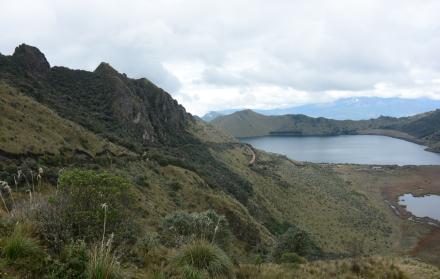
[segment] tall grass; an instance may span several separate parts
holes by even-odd
[[[45,272],[45,263],[48,255],[45,252],[40,246],[35,239],[27,235],[22,226],[17,225],[14,231],[11,235],[6,237],[1,240],[1,247],[2,255],[5,259],[7,265],[19,271],[23,278],[40,278],[39,276]]]
[[[36,254],[40,253],[41,249],[37,242],[32,238],[26,235],[23,229],[19,226],[17,226],[13,233],[9,236],[3,239],[1,245],[2,246],[3,254],[7,261],[12,262],[16,261],[18,259],[32,256]]]
[[[111,252],[112,246],[112,237],[110,237],[106,244],[95,245],[91,250],[90,257],[87,268],[87,279],[117,279],[122,278],[119,267],[119,264],[116,259],[115,255]]]
[[[225,252],[216,246],[206,241],[199,240],[190,244],[183,246],[173,260],[176,265],[183,269],[184,273],[188,274],[188,278],[199,278],[196,276],[200,276],[200,273],[207,273],[210,278],[222,277],[223,278],[234,278],[233,264]]]
[[[107,219],[107,214],[108,206],[106,202],[100,205],[104,210],[103,230],[101,243],[100,245],[96,245],[92,248],[88,265],[87,270],[87,279],[113,279],[122,278],[119,268],[119,264],[117,261],[115,255],[111,252],[112,248],[113,234],[111,234],[106,244],[105,242],[105,238]]]

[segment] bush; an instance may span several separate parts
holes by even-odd
[[[312,254],[316,254],[319,250],[313,241],[307,233],[297,228],[291,227],[282,235],[278,239],[273,252],[273,256],[275,260],[279,262],[283,254],[288,253],[294,253],[300,256],[304,257],[308,257],[312,255]]]
[[[188,268],[198,271],[197,273],[191,273],[195,275],[201,273],[206,273],[212,278],[218,277],[233,278],[234,276],[233,264],[225,252],[216,246],[202,240],[200,241],[196,241],[190,244],[183,246],[173,260],[173,262],[185,272]],[[198,278],[196,277],[188,277],[191,278]]]
[[[303,264],[307,262],[306,259],[293,252],[289,252],[281,255],[280,262],[283,263],[290,263],[299,264]]]
[[[23,273],[25,277],[36,277],[44,272],[46,257],[47,256],[45,252],[38,244],[36,240],[28,236],[20,226],[17,226],[11,235],[2,239],[1,243],[2,253],[8,265]]]
[[[228,227],[228,223],[225,217],[211,210],[210,210],[198,213],[190,213],[179,211],[173,213],[165,217],[162,225],[163,231],[162,237],[165,243],[171,246],[178,246],[189,243],[195,240],[200,239],[215,243],[225,249],[227,249],[230,241],[231,234]]]
[[[86,269],[89,258],[88,252],[84,241],[77,241],[67,245],[60,254],[59,261],[54,262],[52,265],[53,269],[51,275],[47,277],[49,278],[78,279],[86,279]]]
[[[132,215],[130,211],[133,205],[134,200],[130,190],[131,185],[122,178],[105,172],[86,171],[78,170],[72,170],[70,171],[65,171],[61,174],[58,193],[45,204],[42,205],[36,213],[36,218],[38,222],[40,233],[50,248],[56,251],[60,251],[64,244],[71,240],[83,239],[88,243],[94,243],[102,238],[102,230],[105,212],[107,210],[106,232],[115,234],[115,243],[120,244],[134,242],[138,227],[132,220]],[[106,209],[101,205],[106,204]]]

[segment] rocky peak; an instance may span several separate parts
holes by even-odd
[[[38,48],[24,44],[20,44],[15,50],[12,56],[15,61],[20,64],[26,70],[35,74],[46,74],[50,69],[50,65],[46,59],[45,55],[41,52]]]
[[[105,62],[101,62],[98,67],[94,70],[94,73],[98,74],[107,75],[115,75],[119,76],[120,74],[118,71],[113,68],[110,64]]]
[[[77,123],[91,130],[113,139],[117,138],[119,142],[131,147],[138,147],[151,144],[172,144],[193,140],[186,130],[188,122],[192,120],[191,116],[169,94],[146,79],[132,79],[120,73],[107,63],[101,63],[93,72],[73,70],[63,67],[50,67],[44,56],[37,48],[25,45],[19,45],[12,56],[0,57],[0,80],[4,79],[54,110],[65,118]],[[39,84],[30,90],[25,86],[29,84]]]

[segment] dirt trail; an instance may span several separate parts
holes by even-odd
[[[255,163],[256,159],[256,155],[252,147],[250,146],[248,146],[248,148],[251,152],[252,157],[250,161],[249,160],[249,165],[253,165]]]

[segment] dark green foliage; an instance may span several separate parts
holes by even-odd
[[[230,238],[231,237],[227,220],[224,216],[218,214],[211,210],[210,210],[198,213],[190,213],[179,211],[173,213],[165,217],[162,226],[163,230],[162,237],[164,242],[169,246],[179,246],[193,241],[199,239],[203,239],[211,242],[212,241],[222,247],[228,249]]]
[[[273,256],[276,261],[281,261],[282,255],[286,253],[294,253],[300,256],[304,257],[308,257],[315,256],[319,251],[316,245],[308,234],[304,231],[300,229],[295,227],[291,227],[282,235],[278,238],[273,252]]]
[[[254,260],[254,264],[258,266],[259,264],[260,266],[263,262],[263,259],[261,255],[257,255]]]
[[[46,277],[49,278],[78,279],[82,279],[86,278],[86,270],[87,264],[89,260],[88,251],[86,248],[85,242],[81,241],[77,241],[69,244],[65,246],[59,256],[58,260],[51,264],[52,269],[51,273]]]
[[[76,170],[72,170],[62,172],[60,179],[58,194],[51,199],[49,203],[40,207],[36,217],[38,221],[40,233],[45,241],[53,249],[59,251],[63,245],[72,239],[82,239],[89,243],[94,242],[102,238],[104,216],[105,212],[102,205],[107,203],[108,209],[107,216],[106,233],[115,233],[115,243],[118,244],[124,243],[128,244],[134,241],[138,226],[133,221],[131,208],[133,207],[133,196],[130,190],[130,184],[122,178],[105,172],[100,172]]]
[[[199,174],[211,187],[220,189],[230,194],[243,204],[247,204],[248,199],[252,196],[253,193],[252,184],[229,168],[228,166],[221,162],[212,155],[207,144],[187,144],[178,148],[164,147],[159,150],[157,149],[149,149],[147,152],[149,157],[155,160],[162,166],[173,165],[191,170]],[[222,148],[218,146],[210,146],[213,148]]]
[[[173,260],[176,266],[183,268],[184,270],[188,270],[188,268],[194,269],[200,272],[206,272],[209,276],[209,278],[234,278],[233,264],[227,255],[220,248],[205,241],[196,241],[181,248],[180,250]],[[199,274],[191,272],[191,276],[187,278],[201,278],[199,277],[194,277]]]

